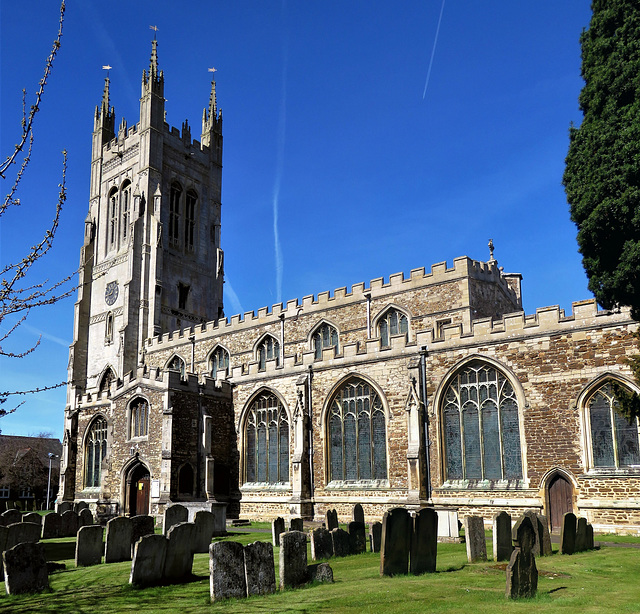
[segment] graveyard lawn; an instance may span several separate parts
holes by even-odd
[[[380,555],[370,553],[329,560],[335,579],[335,584],[320,584],[260,597],[211,604],[209,596],[208,554],[195,554],[193,570],[197,579],[187,584],[141,589],[131,588],[128,583],[131,562],[123,562],[76,569],[73,565],[74,539],[45,540],[48,558],[66,563],[67,570],[50,575],[51,591],[40,595],[5,596],[4,586],[0,586],[0,612],[23,614],[69,611],[111,614],[115,612],[156,613],[178,612],[184,614],[196,613],[333,612],[417,613],[432,612],[463,613],[528,612],[535,608],[544,608],[546,614],[558,612],[637,612],[640,599],[640,587],[635,579],[640,576],[640,552],[634,548],[603,547],[599,550],[567,556],[555,555],[536,559],[539,572],[538,596],[532,600],[512,602],[505,599],[505,563],[486,562],[467,564],[465,544],[438,544],[437,573],[420,576],[380,578]],[[258,540],[270,541],[269,533],[232,533],[227,539],[245,544]],[[280,548],[275,548],[276,570]],[[491,555],[490,539],[486,548]]]

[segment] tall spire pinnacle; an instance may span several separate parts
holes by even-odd
[[[101,110],[104,115],[107,115],[109,111],[110,99],[110,95],[109,90],[110,80],[108,76],[105,79],[105,83],[103,93],[101,106]]]
[[[154,40],[152,42],[152,49],[150,63],[149,73],[152,78],[158,75],[158,70],[157,47],[157,41],[154,36]]]
[[[215,73],[217,69],[212,67],[207,70],[212,73],[211,90],[210,94],[210,98],[208,112],[210,118],[213,117],[214,119],[217,115],[217,103],[216,90]]]

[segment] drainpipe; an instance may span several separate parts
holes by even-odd
[[[284,346],[285,342],[284,331],[284,324],[285,316],[282,312],[279,317],[280,319],[281,337],[280,360],[280,365],[284,367]]]
[[[371,339],[371,293],[367,293],[364,295],[367,301],[366,305],[367,311],[367,339]]]
[[[310,498],[314,499],[314,459],[313,436],[312,402],[312,391],[313,369],[312,365],[309,365],[308,384],[308,405],[309,427],[309,440],[310,452],[309,456],[310,462]]]
[[[426,368],[427,346],[423,346],[419,351],[420,359],[420,375],[421,397],[423,405],[423,412],[425,447],[426,474],[427,500],[431,500],[430,456],[429,426],[428,413],[428,404],[426,380]]]
[[[191,343],[191,362],[190,371],[191,373],[195,373],[195,335],[192,335],[188,338]]]

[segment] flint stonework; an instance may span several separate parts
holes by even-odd
[[[166,537],[170,529],[175,525],[179,523],[187,522],[188,520],[189,513],[187,508],[179,504],[173,504],[165,509],[163,523],[163,533]]]
[[[280,546],[280,534],[285,532],[285,523],[283,517],[278,517],[272,521],[272,542],[274,548]]]
[[[244,547],[244,567],[246,590],[246,596],[257,595],[261,595],[274,593],[276,589],[275,570],[273,551],[273,547],[271,543],[262,541],[256,541]]]
[[[77,567],[97,565],[101,563],[103,551],[103,528],[99,525],[88,525],[80,528],[77,535],[75,558],[75,566]]]
[[[364,524],[365,520],[363,508],[361,504],[359,503],[358,503],[354,505],[353,512],[353,520],[354,522],[358,522]]]
[[[41,592],[49,588],[48,575],[44,543],[20,543],[2,553],[4,563],[5,583],[6,592],[11,595],[29,593]]]
[[[512,523],[510,514],[503,511],[493,516],[493,561],[509,561],[513,550],[512,541]]]
[[[162,583],[168,540],[162,535],[158,535],[153,534],[142,536],[135,545],[130,578],[129,583],[142,587],[156,585]]]
[[[304,530],[304,523],[302,518],[296,517],[298,518],[292,518],[290,519],[289,528],[290,531],[299,531],[303,532]]]
[[[331,534],[326,528],[317,528],[312,531],[310,535],[312,561],[329,558],[333,555],[333,542]]]
[[[409,567],[409,558],[412,530],[412,523],[408,511],[403,508],[394,508],[384,513],[382,525],[381,553],[380,576],[407,575]]]
[[[334,508],[333,510],[328,510],[325,517],[326,519],[326,526],[327,530],[331,531],[335,529],[339,528],[338,518],[337,516],[337,512]]]
[[[124,516],[111,519],[107,522],[106,529],[105,546],[104,563],[111,563],[131,560],[131,552],[132,530],[131,522],[129,518]]]
[[[381,545],[382,527],[382,522],[375,522],[370,525],[369,538],[370,547],[370,551],[376,553],[380,552]]]
[[[303,584],[308,581],[307,561],[307,539],[304,533],[297,531],[291,531],[281,535],[281,543],[279,555],[279,581],[281,590],[287,587],[295,587]]]
[[[434,573],[436,570],[437,548],[437,531],[438,519],[436,511],[432,508],[424,508],[417,511],[413,518],[413,528],[410,552],[410,570],[411,574],[416,575],[427,573]]]
[[[185,522],[172,526],[166,538],[168,539],[167,550],[164,568],[164,578],[171,581],[180,580],[191,576],[193,560],[193,535],[195,528],[194,523]]]
[[[333,573],[332,569],[329,564],[325,562],[326,563],[313,564],[308,566],[308,571],[309,581],[313,582],[326,583],[333,583]]]
[[[515,547],[506,570],[506,597],[511,599],[526,598],[533,598],[537,592],[538,574],[533,551],[536,540],[536,533],[530,516],[523,516],[516,524],[513,530]]]
[[[474,516],[466,516],[464,520],[465,528],[465,539],[468,562],[472,563],[478,561],[487,561],[486,542],[484,528],[484,523],[482,517]]]
[[[243,546],[237,542],[217,542],[210,545],[209,551],[210,555],[209,563],[210,575],[210,596],[212,601],[219,601],[225,599],[246,597],[247,592]]]
[[[337,528],[330,531],[332,540],[333,552],[335,557],[344,557],[350,555],[349,544],[349,533],[343,529]]]
[[[569,512],[564,514],[561,533],[560,553],[570,555],[575,553],[577,521],[575,514]]]
[[[194,535],[194,552],[199,553],[208,553],[215,528],[215,517],[213,513],[208,511],[201,510],[196,512],[194,519],[195,528]]]

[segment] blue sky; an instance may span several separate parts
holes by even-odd
[[[0,222],[0,259],[3,264],[19,256],[38,238],[51,218],[60,179],[61,149],[68,150],[67,200],[55,249],[36,271],[38,279],[59,279],[77,267],[88,205],[91,133],[94,110],[102,95],[105,63],[111,65],[111,98],[119,122],[124,115],[130,126],[138,120],[141,71],[148,66],[152,35],[149,25],[157,25],[159,64],[164,71],[167,120],[174,127],[188,119],[195,137],[209,96],[211,66],[216,67],[218,102],[224,117],[222,241],[225,252],[225,311],[229,315],[423,266],[464,255],[488,260],[487,239],[494,238],[496,258],[506,271],[522,273],[525,312],[556,303],[569,312],[572,301],[590,298],[561,182],[570,122],[581,122],[577,99],[581,87],[579,35],[591,17],[588,0],[447,0],[381,2],[377,0],[308,2],[196,1],[181,3],[153,0],[120,1],[68,0],[62,45],[36,123],[34,156],[20,191],[21,207],[5,215]],[[1,152],[4,157],[18,137],[22,87],[33,95],[57,28],[56,0],[3,2],[0,11]],[[4,349],[18,351],[43,335],[40,349],[26,360],[0,359],[0,390],[27,388],[64,381],[73,328],[73,298],[33,313]],[[63,389],[29,397],[16,413],[0,420],[3,434],[61,433],[66,393]]]

